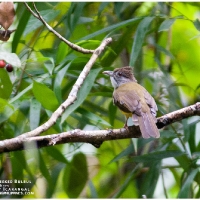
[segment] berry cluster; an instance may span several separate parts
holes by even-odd
[[[8,72],[12,72],[13,70],[13,66],[11,64],[7,63],[3,60],[0,60],[0,68],[4,68],[5,67]]]

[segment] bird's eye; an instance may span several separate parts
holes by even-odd
[[[118,75],[121,76],[122,74],[122,72],[118,72]]]

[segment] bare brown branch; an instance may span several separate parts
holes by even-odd
[[[131,138],[137,138],[142,137],[138,126],[132,126],[128,128],[128,130],[124,128],[120,129],[97,130],[93,131],[85,131],[78,129],[62,133],[43,136],[38,136],[26,138],[22,138],[18,137],[11,139],[0,141],[0,153],[7,152],[15,151],[24,149],[24,147],[32,146],[34,145],[26,145],[33,142],[36,143],[38,148],[60,144],[67,143],[77,143],[75,142],[89,143],[99,148],[103,141]],[[196,115],[200,116],[200,102],[195,104],[167,114],[163,116],[158,118],[158,122],[157,124],[159,128],[169,125],[173,123],[192,116]]]
[[[163,127],[173,123],[181,120],[185,118],[189,118],[188,117],[197,115],[200,116],[200,102],[197,102],[196,104],[186,107],[176,111],[172,112],[156,119],[158,120],[157,123],[157,127],[159,128],[163,128]]]

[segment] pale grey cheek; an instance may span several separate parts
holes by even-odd
[[[111,83],[114,88],[117,88],[118,86],[118,85],[114,78],[112,77],[110,77]]]

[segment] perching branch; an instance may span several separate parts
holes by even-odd
[[[38,136],[26,138],[21,138],[19,137],[2,141],[0,141],[0,153],[21,150],[28,147],[34,145],[28,145],[31,143],[36,143],[38,148],[60,144],[67,143],[74,143],[79,142],[86,143],[90,143],[96,147],[100,147],[103,141],[131,138],[137,138],[141,137],[141,133],[138,126],[132,126],[128,128],[128,130],[124,128],[118,129],[99,130],[91,131],[85,131],[77,129],[62,133],[43,136]],[[200,102],[195,104],[167,114],[161,117],[157,118],[158,120],[157,125],[159,129],[163,127],[179,121],[186,118],[196,115],[200,116]]]
[[[186,107],[176,111],[172,112],[161,117],[157,118],[157,126],[159,129],[163,128],[163,127],[178,121],[182,121],[180,120],[193,116],[197,115],[200,116],[200,102],[197,102],[196,104]]]
[[[24,3],[26,7],[32,15],[43,23],[49,31],[56,35],[59,39],[66,43],[69,47],[76,51],[86,54],[90,54],[94,53],[94,50],[91,50],[85,49],[75,44],[74,44],[67,40],[63,37],[48,24],[43,18],[40,14],[35,5],[35,3],[33,3],[34,8],[36,12],[35,14],[33,11],[25,1]]]

